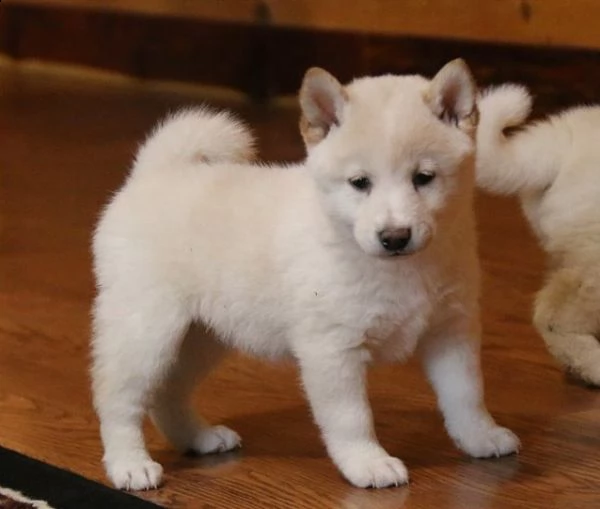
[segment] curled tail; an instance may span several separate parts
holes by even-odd
[[[491,192],[508,194],[519,191],[526,183],[528,170],[524,168],[514,149],[514,140],[518,133],[509,138],[503,131],[508,128],[521,126],[526,120],[531,110],[532,98],[525,87],[512,84],[508,84],[485,90],[481,96],[478,103],[480,118],[477,134],[477,185]]]
[[[525,122],[531,111],[532,105],[532,98],[526,87],[515,84],[507,84],[497,87],[493,87],[484,91],[478,102],[481,116],[479,128],[480,130],[480,135],[492,141],[500,139],[504,129],[511,127],[516,127],[521,125]]]
[[[211,112],[206,109],[198,108],[181,110],[161,121],[141,146],[137,154],[133,172],[160,171],[169,171],[173,166],[198,163],[247,162],[254,157],[254,140],[252,134],[242,123],[226,112]]]
[[[554,117],[548,120],[527,125],[521,131],[505,136],[504,129],[521,126],[526,120],[531,110],[532,97],[524,86],[509,84],[486,90],[479,101],[480,119],[477,136],[477,185],[493,193],[506,194],[535,192],[543,190],[553,182],[561,163],[561,159],[569,142],[561,125],[560,117]]]

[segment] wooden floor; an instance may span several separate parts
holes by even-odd
[[[554,364],[530,324],[531,300],[543,277],[544,260],[513,201],[483,197],[479,201],[482,259],[485,270],[483,299],[485,335],[483,357],[489,407],[500,422],[518,432],[524,444],[520,456],[488,461],[468,459],[456,451],[446,436],[432,394],[415,364],[373,369],[370,391],[380,439],[389,452],[402,458],[412,472],[411,486],[380,491],[353,489],[342,479],[326,456],[297,383],[294,366],[273,366],[251,359],[233,356],[202,386],[196,401],[209,419],[232,426],[244,437],[244,449],[238,453],[200,458],[181,457],[149,426],[147,435],[152,453],[166,467],[166,485],[160,490],[139,495],[169,507],[244,508],[495,509],[600,508],[600,393],[570,382]],[[100,464],[101,454],[97,423],[91,407],[87,376],[90,302],[93,294],[89,249],[90,233],[102,203],[123,179],[136,144],[158,116],[177,106],[207,100],[213,104],[235,108],[257,129],[263,159],[294,160],[303,157],[296,125],[296,111],[289,106],[260,109],[219,93],[151,86],[132,81],[87,76],[2,64],[0,72],[0,444],[106,483]]]

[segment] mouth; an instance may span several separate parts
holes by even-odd
[[[409,250],[407,251],[399,251],[389,252],[387,251],[379,254],[378,257],[384,259],[391,259],[402,258],[410,256],[416,253],[418,251],[416,250]]]

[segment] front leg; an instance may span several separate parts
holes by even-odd
[[[420,346],[420,351],[425,370],[437,396],[440,409],[444,417],[446,429],[457,446],[466,453],[476,458],[497,457],[517,452],[519,448],[519,440],[513,432],[497,425],[484,406],[483,385],[480,364],[480,332],[478,323],[454,323],[426,337]]]
[[[372,415],[366,391],[366,364],[369,358],[368,352],[360,347],[341,349],[329,349],[325,342],[321,348],[307,349],[297,354],[300,365],[304,387],[315,418],[330,456],[343,475],[356,487],[374,487],[379,488],[404,484],[408,482],[408,473],[403,463],[398,459],[390,456],[379,444],[374,432]]]

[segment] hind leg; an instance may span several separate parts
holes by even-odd
[[[575,375],[590,384],[600,386],[600,282],[592,271],[588,272],[565,268],[553,273],[545,286],[537,295],[534,316],[534,324],[545,342],[551,354],[564,366]]]
[[[136,490],[155,488],[161,483],[162,467],[151,459],[145,445],[142,430],[142,422],[154,391],[168,368],[175,360],[180,343],[188,324],[187,317],[179,303],[160,296],[146,294],[128,297],[122,292],[105,290],[98,297],[95,308],[92,370],[94,403],[100,420],[101,435],[104,448],[104,463],[108,476],[117,488]]]
[[[197,380],[207,375],[211,369],[223,356],[224,348],[199,327],[193,327],[188,332],[184,340],[176,362],[169,370],[154,398],[151,411],[151,416],[155,424],[174,446],[183,451],[190,450],[200,454],[228,451],[239,446],[241,442],[237,433],[224,426],[211,426],[194,412],[190,406],[190,399]]]

